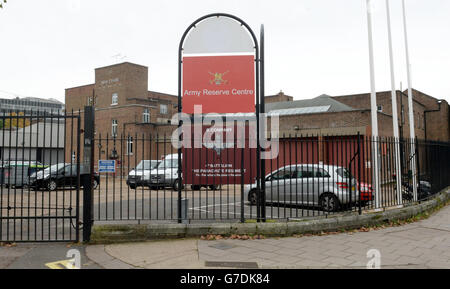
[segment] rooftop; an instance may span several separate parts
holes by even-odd
[[[330,95],[323,94],[323,95],[310,99],[291,101],[270,103],[265,105],[265,109],[269,114],[290,115],[306,114],[326,112],[336,112],[351,111],[356,110],[351,107],[340,102],[334,99]]]

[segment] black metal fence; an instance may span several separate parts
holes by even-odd
[[[178,151],[173,145],[171,135],[136,134],[132,135],[112,135],[97,133],[94,144],[94,162],[96,172],[92,173],[80,163],[84,148],[80,147],[81,120],[79,114],[57,115],[1,116],[0,143],[0,241],[78,241],[81,217],[80,204],[82,200],[80,189],[87,179],[93,181],[93,218],[95,222],[208,222],[219,221],[236,222],[314,218],[336,214],[356,214],[377,209],[386,209],[425,200],[450,185],[450,143],[388,138],[373,138],[359,135],[349,136],[282,135],[278,141],[278,152],[274,158],[265,160],[258,167],[255,148],[248,149],[253,140],[248,138],[218,143],[200,140],[201,148],[182,149],[181,169],[178,164]],[[101,173],[97,165],[99,160],[115,160],[115,173]],[[376,160],[378,160],[378,191],[374,181]],[[401,177],[397,177],[396,156],[399,156]],[[265,168],[259,180],[257,170],[261,166]],[[396,189],[399,178],[401,193]]]
[[[182,187],[178,189],[178,181],[177,150],[172,145],[171,135],[136,135],[100,136],[96,139],[97,155],[101,158],[113,157],[117,164],[116,173],[101,174],[100,186],[94,192],[94,220],[99,221],[185,221],[189,222],[210,221],[235,221],[277,219],[285,220],[314,217],[389,208],[414,202],[413,178],[416,178],[418,202],[427,199],[450,184],[448,173],[450,166],[449,158],[450,148],[448,143],[402,140],[391,138],[374,138],[363,136],[324,136],[282,135],[279,140],[279,154],[275,159],[265,160],[265,171],[260,186],[265,186],[265,194],[258,191],[256,173],[256,151],[240,148],[236,145],[226,148],[213,147],[199,151],[182,149]],[[396,148],[397,144],[401,163],[401,193],[397,194]],[[375,191],[374,174],[375,152],[378,152],[379,180],[379,192]],[[198,177],[194,183],[191,175],[194,170]],[[414,160],[416,165],[416,175],[412,174]],[[181,215],[177,208],[182,205]],[[155,168],[157,161],[161,161]]]
[[[0,242],[75,241],[79,241],[79,209],[80,167],[79,163],[80,149],[80,118],[76,116],[38,113],[24,116],[18,112],[10,115],[1,114],[0,146]]]

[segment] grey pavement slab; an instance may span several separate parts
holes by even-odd
[[[138,243],[88,246],[87,255],[100,264],[105,263],[110,267],[119,266],[125,266],[144,268],[205,268],[205,262],[216,262],[211,264],[224,264],[231,267],[236,262],[236,268],[255,261],[259,268],[366,268],[369,259],[367,253],[369,249],[378,249],[381,255],[380,264],[382,268],[443,268],[450,269],[450,231],[448,227],[450,220],[450,206],[447,206],[427,219],[407,225],[366,232],[343,233],[321,236],[311,236],[250,240],[224,239],[211,241],[194,239],[176,240],[166,240]]]

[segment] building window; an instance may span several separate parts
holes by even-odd
[[[405,112],[404,107],[402,104],[401,115],[401,119],[402,117],[401,121],[402,125],[405,124]]]
[[[168,112],[168,106],[165,104],[161,104],[160,107],[160,114],[167,114]]]
[[[117,93],[113,93],[112,96],[112,101],[111,105],[117,105],[118,103],[118,95]]]
[[[383,112],[383,106],[382,105],[378,105],[377,108],[378,112]]]
[[[150,113],[149,109],[144,109],[143,114],[143,123],[150,123]]]
[[[87,106],[93,106],[94,104],[94,98],[91,96],[87,98]]]
[[[113,119],[112,122],[112,135],[113,137],[117,136],[117,133],[118,121]]]
[[[132,155],[133,153],[133,137],[129,136],[127,140],[127,149],[126,154],[128,155]]]

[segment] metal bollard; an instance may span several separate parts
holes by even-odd
[[[188,217],[188,213],[189,199],[184,198],[182,199],[181,200],[181,215],[182,223],[185,224],[189,223]]]

